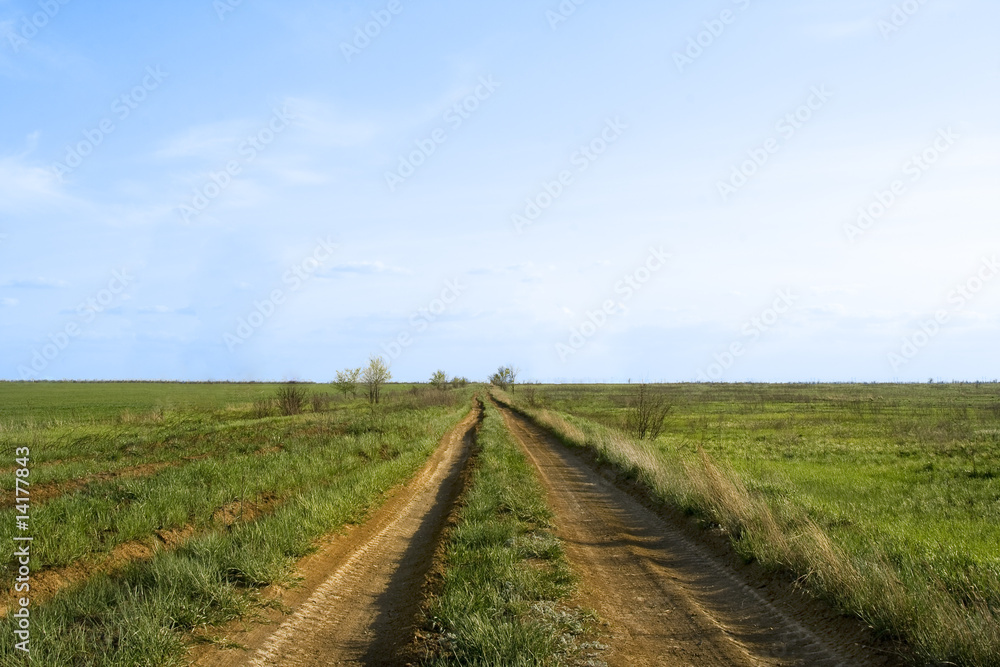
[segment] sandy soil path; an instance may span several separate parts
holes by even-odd
[[[304,577],[303,585],[280,596],[281,603],[293,610],[290,616],[271,617],[275,624],[254,627],[247,632],[227,633],[226,638],[249,649],[209,650],[194,656],[193,664],[216,667],[244,665],[293,667],[339,665],[389,665],[406,663],[405,649],[412,640],[423,587],[442,530],[461,489],[461,473],[470,451],[478,407],[444,438],[438,450],[410,483],[401,488],[365,523],[340,536],[300,564],[298,574]]]
[[[749,582],[679,529],[609,481],[544,431],[513,412],[503,409],[505,420],[538,469],[554,513],[557,535],[563,539],[571,565],[582,578],[582,604],[596,610],[609,625],[609,649],[603,657],[610,665],[708,666],[721,665],[790,665],[816,667],[854,667],[898,665],[896,658],[882,654],[823,618],[813,618],[790,600],[785,608],[755,582]]]

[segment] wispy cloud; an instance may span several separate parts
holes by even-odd
[[[17,156],[0,156],[0,210],[19,208],[27,203],[49,202],[64,199],[59,189],[58,177],[49,169],[28,162],[26,158],[34,149],[37,144],[38,132],[27,136],[27,151]]]
[[[348,117],[331,104],[307,98],[289,98],[285,102],[295,115],[295,123],[311,146],[339,147],[362,146],[368,144],[384,133],[384,129],[378,122],[368,119]]]
[[[43,278],[36,278],[32,279],[17,279],[8,281],[0,284],[1,288],[30,289],[63,289],[69,286],[66,281]]]
[[[402,267],[390,266],[380,261],[369,262],[364,260],[363,262],[350,262],[334,266],[326,273],[367,274],[386,274],[407,275],[413,272]]]
[[[195,158],[205,160],[225,160],[231,157],[237,145],[253,127],[253,122],[245,119],[233,119],[194,126],[180,132],[167,139],[160,148],[153,153],[154,158],[163,159]]]
[[[805,31],[810,37],[828,40],[837,40],[865,35],[871,35],[876,29],[876,22],[870,18],[862,19],[814,24],[806,27]]]
[[[188,306],[180,308],[175,308],[164,305],[157,305],[157,306],[137,308],[136,313],[140,315],[195,315],[196,313],[192,307]]]

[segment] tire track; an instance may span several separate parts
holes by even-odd
[[[300,667],[312,666],[370,664],[406,664],[405,651],[413,637],[425,579],[448,514],[461,489],[461,473],[469,454],[474,425],[480,410],[475,409],[447,435],[423,469],[356,532],[334,541],[330,552],[320,554],[304,567],[309,594],[278,627],[256,632],[244,643],[252,653],[205,656],[194,664],[215,666],[232,665]]]
[[[610,650],[606,658],[611,665],[709,665],[855,667],[895,665],[899,663],[833,631],[818,629],[778,608],[757,590],[630,495],[612,484],[543,430],[501,405],[505,420],[540,473],[556,518],[557,533],[564,542],[570,562],[582,578],[583,603],[593,607],[610,626]]]

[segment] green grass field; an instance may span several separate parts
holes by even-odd
[[[409,385],[390,385],[379,410],[315,384],[302,414],[283,417],[272,402],[278,384],[0,383],[0,484],[5,502],[13,498],[16,448],[31,448],[32,578],[41,588],[32,607],[33,663],[49,665],[181,665],[187,645],[212,637],[212,626],[256,614],[263,585],[286,582],[295,560],[310,552],[316,539],[360,519],[424,463],[444,433],[468,413],[474,389],[440,391]],[[1000,665],[1000,386],[993,384],[920,385],[669,385],[654,387],[672,406],[659,438],[639,442],[624,431],[636,388],[627,386],[519,386],[510,401],[572,446],[588,447],[665,502],[726,530],[740,554],[773,569],[790,572],[805,586],[882,632],[906,640],[922,664]],[[431,624],[446,641],[434,659],[440,664],[544,664],[565,657],[551,641],[552,633],[572,634],[582,627],[580,618],[559,606],[572,587],[560,547],[547,531],[549,517],[537,483],[495,409],[487,403],[472,482],[448,547],[444,589],[431,605]],[[0,502],[0,540],[12,544],[17,510]],[[0,643],[0,664],[19,664],[10,642]],[[4,582],[14,582],[15,560],[0,561]],[[61,576],[74,584],[49,600]],[[0,632],[11,635],[13,619],[2,619]]]
[[[201,629],[236,618],[250,617],[259,606],[257,592],[266,584],[286,582],[294,562],[312,550],[315,539],[362,519],[391,487],[408,479],[423,463],[441,439],[470,409],[472,390],[433,391],[391,385],[377,411],[360,400],[320,400],[296,416],[261,415],[257,403],[275,393],[275,385],[85,384],[0,384],[0,429],[5,457],[13,471],[16,447],[31,448],[31,489],[47,489],[49,494],[31,500],[32,582],[55,572],[66,574],[75,584],[52,599],[32,606],[33,665],[181,665],[185,649]],[[15,531],[15,508],[0,509],[0,538],[10,545]],[[19,664],[11,641],[0,644],[0,664]],[[4,581],[14,582],[15,561],[6,558],[2,565]],[[13,620],[0,620],[0,632],[12,637]],[[4,476],[4,496],[12,496],[13,474]],[[330,392],[321,387],[307,387],[313,394]]]
[[[518,390],[517,402],[538,421],[555,429],[568,443],[588,447],[643,482],[665,501],[727,528],[737,549],[747,558],[794,572],[805,584],[882,631],[905,638],[927,664],[1000,665],[1000,386],[994,384],[860,385],[695,385],[656,387],[672,405],[663,433],[653,442],[636,442],[622,433],[634,386],[542,386]]]

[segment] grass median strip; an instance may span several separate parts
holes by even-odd
[[[544,492],[531,467],[494,406],[487,401],[478,433],[474,469],[458,515],[458,524],[449,534],[444,557],[444,572],[440,590],[427,606],[427,624],[432,633],[425,665],[550,665],[571,664],[583,652],[578,640],[587,630],[592,616],[566,604],[574,589],[574,580],[559,540],[550,532],[551,513],[544,500]]]

